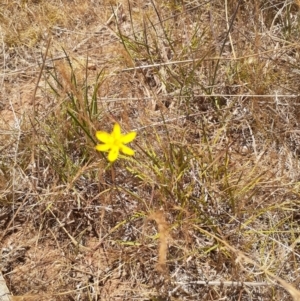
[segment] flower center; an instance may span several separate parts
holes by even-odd
[[[115,139],[114,141],[114,145],[118,147],[121,147],[122,145],[122,143],[120,139]]]

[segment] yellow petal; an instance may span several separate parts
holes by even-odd
[[[128,155],[133,156],[135,152],[130,148],[124,145],[122,145],[121,149],[122,153]]]
[[[101,151],[107,151],[112,147],[110,145],[106,144],[98,144],[100,145],[96,145],[95,148],[96,150]]]
[[[101,131],[97,131],[96,134],[96,138],[101,142],[110,144],[112,142],[112,138],[110,134],[106,132]]]
[[[113,162],[118,158],[119,152],[119,148],[117,147],[113,147],[109,152],[108,156],[108,160],[111,162]]]
[[[121,132],[120,125],[117,123],[116,123],[113,128],[112,136],[116,139],[119,139],[121,136]]]
[[[123,135],[121,139],[122,143],[126,144],[134,140],[136,136],[137,133],[135,132],[131,132],[125,135]]]

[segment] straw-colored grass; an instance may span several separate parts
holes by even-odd
[[[14,300],[237,300],[300,300],[299,273],[299,156],[300,152],[299,41],[300,1],[174,1],[81,1],[30,0],[24,1],[4,1],[0,6],[1,69],[0,86],[0,215],[1,269]],[[129,146],[136,151],[133,157],[120,156],[113,164],[107,161],[107,155],[95,151],[96,133],[99,129],[110,133],[115,123],[119,123],[123,132],[137,131],[137,137]]]

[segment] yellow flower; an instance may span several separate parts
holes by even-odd
[[[113,128],[113,130],[111,134],[108,133],[103,131],[97,131],[96,133],[96,137],[99,141],[103,143],[104,144],[100,144],[96,145],[95,149],[99,151],[106,152],[108,151],[108,161],[113,162],[118,158],[120,150],[123,154],[133,156],[135,151],[125,145],[126,144],[134,140],[136,136],[136,132],[131,132],[125,135],[121,134],[121,132],[120,125],[116,123]]]

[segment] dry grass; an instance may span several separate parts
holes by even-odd
[[[299,1],[165,1],[83,1],[30,0],[24,1],[3,1],[0,5],[1,58],[0,127],[0,184],[1,270],[15,300],[264,300],[300,300],[299,261],[299,208],[300,102],[298,82],[299,72]],[[134,158],[121,158],[112,166],[107,163],[106,158],[94,150],[96,130],[110,131],[115,122],[119,122],[123,131],[137,130],[138,136],[132,146],[136,151]]]

